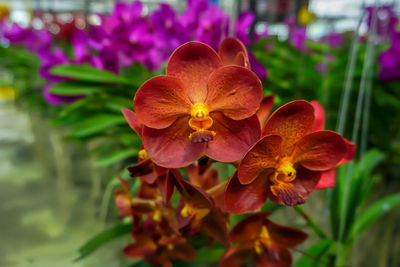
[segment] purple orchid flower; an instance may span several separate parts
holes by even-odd
[[[378,76],[380,80],[387,81],[393,81],[400,80],[400,32],[394,32],[393,35],[391,46],[384,52],[379,56],[379,60],[380,68]]]
[[[377,21],[376,28],[376,32],[378,36],[381,40],[385,40],[392,37],[395,32],[397,23],[398,24],[399,20],[394,11],[393,6],[389,5],[383,5],[378,7],[372,6],[366,8],[367,14],[367,21],[368,29],[371,29],[372,25],[372,21],[374,10],[376,10],[376,15]]]

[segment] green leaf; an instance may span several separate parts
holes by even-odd
[[[326,266],[325,262],[321,261],[326,254],[327,256],[327,254],[334,243],[333,241],[326,239],[322,239],[314,245],[309,249],[302,256],[297,262],[294,266],[297,267],[309,267]]]
[[[78,249],[79,254],[78,258],[74,261],[78,261],[84,258],[92,253],[102,246],[109,242],[121,237],[130,233],[132,227],[131,223],[121,223],[117,225],[105,230],[92,238],[89,240],[82,246]]]
[[[388,196],[376,202],[367,208],[356,221],[351,231],[350,239],[354,239],[355,237],[359,235],[375,221],[384,214],[400,204],[400,193]]]
[[[122,150],[112,151],[111,153],[104,155],[100,156],[94,163],[95,166],[104,166],[112,164],[122,160],[136,155],[138,151],[138,149],[126,149]]]
[[[193,263],[201,263],[206,264],[217,263],[221,257],[224,252],[225,252],[225,248],[223,247],[215,247],[213,248],[205,248],[197,250],[197,256]]]
[[[66,96],[70,96],[87,95],[107,90],[111,87],[100,84],[87,83],[78,81],[64,81],[66,82],[61,82],[55,85],[50,88],[50,92],[54,94]]]
[[[74,127],[70,132],[68,136],[72,138],[83,138],[106,130],[110,127],[120,124],[126,124],[124,117],[120,115],[100,114],[87,118]]]
[[[59,76],[67,77],[79,80],[88,82],[109,83],[115,83],[127,85],[132,85],[130,81],[113,73],[109,71],[97,69],[88,65],[58,65],[50,69],[50,73]]]

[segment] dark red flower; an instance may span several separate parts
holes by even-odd
[[[322,171],[326,171],[337,166],[346,153],[346,144],[344,140],[339,134],[329,131],[322,131],[312,132],[314,124],[314,107],[307,101],[293,101],[283,106],[274,112],[268,120],[263,131],[263,138],[250,149],[240,164],[238,170],[230,180],[225,192],[225,205],[229,212],[236,213],[241,213],[253,210],[265,203],[267,197],[276,203],[292,206],[304,203],[304,199],[314,190],[320,179]]]
[[[239,222],[232,230],[229,235],[230,241],[238,244],[230,247],[226,250],[220,261],[220,267],[238,267],[245,263],[248,259],[252,259],[257,266],[288,267],[292,265],[292,258],[289,249],[298,245],[304,241],[307,237],[306,233],[300,230],[290,227],[284,226],[274,223],[266,218],[271,214],[263,212],[259,212],[251,215]]]
[[[139,89],[134,100],[134,106],[138,118],[144,125],[142,135],[144,147],[150,157],[157,165],[169,168],[177,168],[189,165],[199,158],[204,154],[213,159],[224,162],[233,162],[241,159],[245,153],[259,138],[260,128],[257,118],[255,114],[261,101],[262,93],[262,84],[255,74],[245,67],[234,65],[225,66],[221,58],[211,47],[199,42],[189,42],[177,48],[168,61],[166,75],[154,77],[143,84]],[[230,58],[226,56],[225,63],[230,62]],[[223,56],[229,54],[224,52]]]

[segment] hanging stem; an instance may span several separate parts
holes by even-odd
[[[304,218],[307,223],[321,239],[325,239],[329,237],[325,234],[325,233],[314,221],[304,210],[303,208],[299,206],[295,206],[294,208],[296,212]]]

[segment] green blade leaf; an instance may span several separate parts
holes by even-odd
[[[92,253],[102,246],[109,242],[125,235],[129,234],[132,228],[132,226],[130,222],[128,223],[121,223],[111,228],[107,229],[95,236],[89,240],[82,246],[78,249],[79,254],[78,258],[74,261],[78,261],[84,258]]]
[[[302,256],[297,262],[294,266],[297,267],[309,267],[326,266],[326,264],[323,260],[323,258],[330,250],[334,243],[333,241],[326,239],[322,239],[314,245],[309,249]]]
[[[85,119],[74,127],[70,132],[68,136],[72,138],[82,138],[104,131],[108,128],[120,124],[126,124],[124,117],[121,115],[99,114],[101,115],[96,115]]]
[[[50,69],[50,73],[59,76],[72,78],[78,80],[89,82],[108,83],[115,83],[127,85],[131,85],[130,81],[113,73],[109,71],[97,69],[88,65],[59,65]]]
[[[61,82],[55,85],[50,88],[50,92],[54,94],[66,96],[70,96],[87,95],[99,92],[108,90],[110,88],[108,87],[100,84],[86,83],[78,81],[64,81],[66,82]]]
[[[367,208],[356,221],[351,231],[350,240],[354,239],[355,237],[359,235],[375,221],[380,217],[387,212],[391,211],[395,207],[400,205],[400,193],[388,196],[376,202]]]

